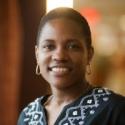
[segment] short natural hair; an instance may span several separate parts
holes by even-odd
[[[82,29],[84,37],[85,37],[85,41],[88,49],[92,48],[91,47],[92,42],[91,37],[91,33],[90,28],[86,19],[77,11],[71,8],[65,7],[59,7],[61,8],[57,8],[52,10],[46,14],[41,18],[40,24],[38,29],[37,40],[37,45],[39,45],[39,40],[41,32],[43,27],[48,21],[59,18],[64,18],[69,19],[76,22]]]

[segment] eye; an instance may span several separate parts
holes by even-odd
[[[42,46],[42,49],[45,51],[50,51],[54,49],[55,48],[54,44],[46,44]]]
[[[79,50],[80,49],[80,45],[79,44],[74,42],[70,42],[67,46],[68,49]]]

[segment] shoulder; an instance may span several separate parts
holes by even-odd
[[[106,88],[99,87],[96,87],[92,88],[88,93],[87,91],[86,95],[83,95],[81,99],[81,102],[84,106],[84,104],[88,103],[88,105],[92,104],[93,105],[94,103],[95,107],[96,107],[100,105],[101,104],[105,104],[102,102],[108,102],[110,97],[111,97],[112,92]]]
[[[115,106],[115,105],[119,106],[117,105],[125,105],[125,97],[119,94],[118,94],[107,88],[101,87],[95,87],[97,88],[93,88],[92,93],[94,96],[99,97],[101,98],[99,99],[103,99],[105,102],[106,98],[104,97],[107,97],[107,99],[109,102],[110,103]]]
[[[80,104],[83,105],[89,105],[89,106],[91,105],[95,107],[100,107],[104,108],[106,105],[107,109],[109,106],[110,110],[112,107],[112,109],[125,108],[125,97],[121,96],[122,95],[117,94],[110,90],[106,88],[100,87],[95,87],[91,89],[86,95],[82,96],[81,101],[80,99]]]
[[[96,87],[96,91],[101,92],[102,92],[102,94],[106,95],[106,97],[107,95],[109,99],[109,103],[113,106],[118,106],[116,107],[121,106],[125,106],[125,96],[119,94],[114,92],[114,91],[111,90],[107,88],[98,87],[97,89]],[[101,93],[100,93],[100,94],[101,94]]]
[[[102,116],[104,118],[108,119],[109,117],[109,121],[112,123],[115,123],[112,125],[117,125],[117,124],[121,125],[125,124],[125,97],[114,92],[106,88],[99,87],[97,88],[93,88],[91,92],[91,94],[90,94],[93,99],[93,101],[96,108],[97,106],[97,111],[100,117]],[[86,101],[90,104],[91,101],[90,101]],[[88,99],[90,100],[90,98]]]
[[[117,114],[124,114],[125,117],[125,97],[119,94],[115,93],[111,91],[110,103],[110,107],[115,111],[113,112],[117,112]]]
[[[28,104],[23,110],[23,112],[27,113],[28,112],[32,112],[39,109],[39,108],[41,104],[41,102],[44,98],[44,96],[43,96],[39,98],[37,98],[33,101]]]
[[[125,96],[123,96],[119,94],[112,92],[111,98],[112,102],[116,103],[117,104],[124,104],[125,106]]]
[[[41,97],[36,99],[30,103],[24,108],[20,114],[18,121],[18,125],[24,125],[28,122],[32,120],[33,118],[37,118],[36,119],[41,116],[43,116],[42,111],[42,105],[41,104],[43,103],[41,103],[44,99],[45,96],[43,96]]]
[[[124,125],[125,123],[125,97],[119,94],[115,93],[112,91],[111,90],[111,94],[110,101],[108,107],[109,111],[113,112],[112,113],[112,115],[111,115],[113,120],[111,121],[114,122],[116,123],[114,124]]]
[[[103,108],[108,110],[108,112],[112,112],[112,116],[122,118],[122,121],[125,121],[124,119],[125,117],[125,97],[110,90],[106,88],[101,88],[101,87],[93,89],[93,93],[94,93],[99,103],[100,101],[101,102],[100,100],[102,100],[102,102],[103,103],[100,103],[100,107],[104,107]]]

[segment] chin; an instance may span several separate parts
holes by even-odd
[[[59,89],[64,89],[69,88],[73,86],[73,81],[57,81],[53,82],[55,83],[51,82],[51,87],[53,87]]]

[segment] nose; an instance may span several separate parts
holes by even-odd
[[[52,58],[52,59],[56,61],[63,61],[64,62],[68,60],[68,52],[66,52],[66,50],[62,47],[57,48],[53,53]]]

